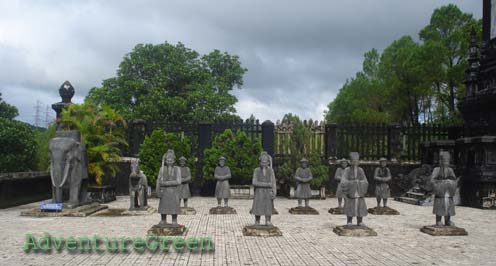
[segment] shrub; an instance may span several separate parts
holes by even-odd
[[[234,134],[230,129],[226,129],[223,133],[217,136],[214,140],[211,148],[204,151],[204,160],[203,175],[206,180],[214,180],[214,170],[218,163],[219,156],[224,156],[226,159],[226,165],[230,168],[232,176],[232,183],[237,184],[248,184],[251,182],[254,168],[258,166],[258,160],[262,150],[260,138],[250,139],[245,132],[239,130]]]
[[[36,162],[35,158],[37,145],[34,139],[34,132],[31,126],[25,123],[5,118],[0,117],[0,146],[2,150],[0,153],[0,172],[14,172],[34,170],[36,166]]]
[[[191,144],[190,139],[180,134],[167,133],[164,131],[159,129],[153,131],[151,135],[145,138],[144,142],[141,145],[139,151],[140,169],[143,170],[148,180],[150,186],[155,186],[162,160],[162,156],[166,153],[168,149],[173,149],[176,156],[176,163],[179,164],[178,159],[183,155],[187,160],[187,164],[191,170],[192,178],[195,178],[195,158],[191,154]]]
[[[105,106],[97,106],[90,103],[72,104],[61,112],[61,118],[57,120],[63,124],[64,130],[80,130],[82,140],[86,145],[88,156],[88,173],[97,185],[102,185],[109,178],[114,178],[119,168],[114,162],[120,160],[121,150],[121,146],[127,146],[124,130],[126,123],[121,115],[109,107]]]
[[[52,124],[45,130],[40,130],[36,131],[35,136],[35,140],[37,144],[36,157],[36,170],[41,171],[49,171],[50,163],[49,153],[48,146],[50,139],[54,137],[56,129],[56,124]]]

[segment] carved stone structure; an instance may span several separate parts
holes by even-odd
[[[147,178],[144,173],[140,170],[138,161],[136,160],[131,163],[131,173],[129,179],[130,208],[129,209],[130,211],[137,210],[142,210],[146,209],[148,205],[147,202],[147,195],[148,185]]]
[[[392,178],[390,169],[387,166],[387,158],[382,158],[378,161],[380,161],[380,166],[375,169],[374,174],[374,180],[376,184],[375,192],[377,203],[377,207],[368,209],[368,213],[378,215],[398,215],[399,212],[387,206],[387,201],[390,196],[390,192],[389,183]],[[383,202],[383,206],[380,205],[381,201]]]
[[[295,176],[297,187],[295,195],[298,200],[298,207],[292,208],[288,211],[292,214],[306,214],[317,215],[318,211],[308,205],[311,197],[312,197],[310,185],[310,182],[313,178],[310,168],[308,168],[308,160],[304,158],[300,161],[301,165],[296,171]],[[302,206],[303,199],[305,202],[305,206]]]
[[[181,183],[181,175],[180,168],[174,165],[175,161],[175,154],[173,150],[169,150],[164,155],[162,159],[162,163],[156,183],[156,187],[157,195],[160,199],[158,211],[161,215],[161,220],[159,224],[153,226],[149,231],[159,235],[182,235],[186,230],[184,226],[177,223],[177,216],[180,212],[179,193],[179,187]],[[167,215],[172,215],[172,223],[167,223]]]
[[[328,212],[332,214],[344,214],[344,209],[343,211],[342,203],[344,196],[342,189],[342,185],[341,181],[343,180],[343,176],[344,170],[348,167],[349,163],[347,159],[342,158],[344,159],[342,159],[338,161],[340,166],[341,167],[337,168],[334,176],[334,179],[338,182],[336,190],[336,197],[338,200],[338,207],[334,208],[330,208]]]
[[[457,139],[456,144],[458,155],[456,159],[457,165],[457,170],[462,177],[461,192],[461,200],[463,205],[467,206],[491,208],[495,208],[496,192],[496,26],[493,22],[496,17],[496,0],[483,0],[483,16],[482,20],[483,28],[483,37],[481,50],[479,47],[475,31],[472,30],[470,46],[469,67],[466,72],[466,96],[458,105],[465,121],[465,128],[464,137]]]
[[[180,159],[179,157],[179,161],[181,172],[181,184],[179,190],[179,195],[180,193],[179,199],[184,201],[184,206],[180,208],[180,214],[183,215],[192,215],[196,214],[196,210],[194,208],[188,207],[188,200],[191,196],[190,189],[189,187],[192,180],[191,171],[189,167],[186,164],[187,161],[185,157],[181,157]]]
[[[262,152],[260,159],[260,167],[254,168],[252,183],[255,189],[255,194],[252,207],[251,212],[255,217],[255,225],[246,226],[243,230],[243,234],[246,236],[278,236],[282,235],[279,229],[271,223],[271,217],[273,213],[274,207],[273,205],[277,192],[275,175],[273,169],[269,167],[270,163],[270,155],[266,152]],[[265,225],[260,224],[261,216],[265,216]]]
[[[85,144],[81,142],[80,131],[57,131],[56,136],[49,141],[50,168],[51,180],[52,180],[53,202],[60,203],[64,202],[67,207],[75,207],[86,201],[86,188],[88,176],[87,168],[88,166],[86,150]]]
[[[225,157],[221,156],[219,159],[219,165],[215,169],[214,173],[214,177],[217,181],[215,191],[215,196],[217,199],[217,207],[211,208],[209,212],[211,214],[236,214],[236,210],[233,208],[228,206],[228,201],[230,197],[230,189],[229,180],[231,177],[231,173],[229,167],[225,165]],[[224,201],[224,206],[221,206],[222,198]]]

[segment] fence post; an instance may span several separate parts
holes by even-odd
[[[400,158],[401,154],[401,145],[400,141],[401,129],[400,125],[396,124],[394,124],[388,127],[388,160],[395,161],[396,161]]]
[[[198,124],[198,149],[197,153],[198,161],[196,165],[196,176],[198,181],[202,180],[203,178],[203,166],[204,162],[203,153],[204,150],[209,148],[212,144],[212,124],[206,123],[202,123]]]
[[[326,159],[331,160],[337,160],[337,124],[326,124],[325,129],[325,149]]]
[[[262,146],[263,150],[267,152],[270,156],[274,157],[274,131],[275,127],[273,123],[269,120],[267,120],[262,123]]]
[[[132,122],[132,132],[133,136],[132,140],[132,156],[137,157],[138,157],[139,153],[139,148],[142,143],[143,143],[145,136],[146,127],[146,123],[145,121],[140,119],[137,119]]]

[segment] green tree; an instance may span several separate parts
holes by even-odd
[[[0,117],[8,119],[13,119],[18,116],[18,110],[16,107],[9,104],[2,100],[2,95],[0,92]]]
[[[365,123],[385,123],[390,121],[390,113],[388,112],[387,93],[379,77],[380,55],[376,49],[373,49],[364,54],[363,71],[357,73],[355,77],[345,83],[334,100],[328,106],[328,111],[325,112],[325,121],[333,123],[350,123],[354,122]]]
[[[122,116],[108,106],[97,106],[90,103],[84,104],[72,104],[63,110],[58,122],[63,124],[65,130],[77,130],[81,132],[81,137],[86,146],[88,155],[88,173],[97,185],[102,185],[108,179],[114,177],[118,170],[118,166],[114,163],[120,159],[122,146],[127,146],[124,130],[126,123]]]
[[[180,134],[168,133],[162,130],[158,129],[153,131],[151,135],[145,138],[144,142],[141,145],[139,151],[140,169],[143,170],[148,180],[150,186],[155,186],[157,177],[160,170],[163,155],[170,149],[174,150],[176,157],[176,162],[178,165],[178,159],[183,155],[187,160],[187,164],[191,170],[192,178],[194,178],[196,173],[195,160],[191,153],[191,144],[190,139]]]
[[[34,137],[35,135],[32,126],[25,123],[2,117],[0,117],[0,147],[2,147],[2,152],[0,152],[0,173],[11,172],[16,172],[34,170],[36,166],[36,150],[37,146]]]
[[[252,139],[243,131],[239,130],[234,133],[230,129],[226,129],[223,133],[216,136],[210,149],[205,149],[204,154],[204,160],[203,175],[206,180],[214,180],[214,170],[218,163],[219,156],[224,156],[226,160],[225,164],[230,168],[232,176],[232,184],[248,184],[251,182],[254,168],[258,167],[258,160],[262,151],[261,143],[259,138]]]
[[[158,45],[146,44],[140,44],[135,47],[132,52],[126,55],[120,65],[116,77],[110,78],[103,81],[102,86],[91,89],[85,101],[109,105],[120,113],[127,119],[143,119],[148,121],[173,122],[181,123],[203,121],[213,122],[223,120],[241,120],[235,113],[234,105],[237,101],[236,97],[229,93],[234,89],[243,86],[243,76],[246,71],[241,65],[238,57],[215,50],[208,54],[201,56],[197,52],[186,47],[181,43],[173,45],[166,42]]]
[[[35,133],[35,140],[37,144],[36,155],[36,170],[41,171],[49,171],[50,164],[49,151],[48,146],[50,139],[55,136],[56,128],[56,124],[50,124],[46,130],[37,130]]]
[[[465,93],[463,81],[465,71],[468,67],[467,63],[468,55],[469,35],[472,28],[476,29],[480,37],[482,28],[481,22],[473,18],[473,14],[463,13],[456,5],[451,4],[435,9],[431,17],[430,23],[420,31],[419,36],[429,51],[428,58],[437,59],[431,62],[436,71],[431,72],[436,75],[430,77],[430,81],[436,94],[437,108],[436,112],[442,122],[451,122],[457,123],[461,121],[459,113],[456,107],[458,101],[463,97]]]

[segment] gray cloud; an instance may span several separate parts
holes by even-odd
[[[352,77],[361,67],[363,53],[373,48],[381,50],[395,39],[407,34],[415,37],[420,29],[427,24],[434,8],[450,3],[456,4],[465,12],[473,13],[476,18],[481,18],[482,1],[449,0],[358,0],[336,1],[323,0],[297,1],[235,1],[231,0],[209,1],[116,1],[0,1],[0,89],[5,99],[20,109],[20,120],[33,122],[34,106],[38,99],[47,105],[58,101],[57,89],[63,81],[70,80],[76,88],[76,102],[81,102],[91,87],[99,86],[102,80],[114,76],[122,57],[138,43],[182,42],[189,47],[203,53],[216,49],[239,55],[244,66],[248,68],[243,89],[233,92],[240,99],[236,106],[239,114],[246,118],[252,113],[262,120],[268,119],[277,120],[285,113],[292,112],[304,118],[321,119],[323,110],[334,97],[346,79]]]

